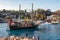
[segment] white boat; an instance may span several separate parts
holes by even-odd
[[[39,20],[35,22],[35,25],[38,25],[43,23],[45,22]]]
[[[52,19],[51,23],[54,24],[58,24],[60,22],[58,20],[54,21]]]

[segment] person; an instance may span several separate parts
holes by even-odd
[[[28,33],[26,33],[26,37],[28,37]]]
[[[39,36],[38,35],[38,40],[39,40]]]
[[[16,19],[18,19],[19,15],[16,15]]]
[[[9,27],[11,25],[12,19],[10,19],[9,22]]]

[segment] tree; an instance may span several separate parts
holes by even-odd
[[[56,11],[54,12],[60,14],[60,10],[58,10]]]
[[[3,12],[6,12],[5,8],[4,10],[3,8]]]
[[[36,9],[37,13],[42,14],[46,11],[43,9],[37,9],[37,11]]]
[[[48,16],[50,16],[52,12],[50,11],[52,10],[48,9],[45,11],[45,15]]]

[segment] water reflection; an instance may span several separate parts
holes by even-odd
[[[0,24],[0,37],[5,37],[13,35],[16,36],[26,36],[27,33],[29,37],[34,36],[38,37],[38,34],[40,39],[41,40],[60,40],[60,24],[53,25],[49,23],[45,23],[38,26],[38,29],[34,28],[35,29],[27,29],[21,30],[23,29],[19,30],[10,30],[8,26],[8,24],[4,23],[6,24],[2,23],[4,24]]]
[[[34,36],[35,33],[34,32],[38,29],[23,29],[19,30],[9,30],[8,32],[10,37],[11,35],[20,36],[26,36],[27,33],[29,37],[30,36]]]

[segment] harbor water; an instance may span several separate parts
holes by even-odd
[[[27,33],[28,35],[28,37],[32,37],[33,36],[38,37],[39,35],[39,40],[60,40],[60,24],[56,24],[46,23],[40,24],[37,28],[31,29],[26,29],[14,30],[10,30],[9,27],[8,23],[0,23],[0,37],[4,37],[13,36],[26,36]]]

